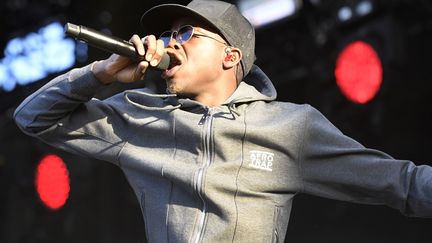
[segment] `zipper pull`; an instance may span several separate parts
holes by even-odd
[[[199,122],[198,125],[203,125],[208,117],[211,115],[212,109],[213,108],[208,108],[206,112],[204,113]]]
[[[208,110],[206,113],[204,113],[199,122],[198,125],[202,125],[206,122],[205,121],[209,114]]]

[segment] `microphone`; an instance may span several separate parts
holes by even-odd
[[[132,59],[136,61],[140,61],[144,60],[144,57],[139,55],[136,50],[133,44],[129,42],[113,36],[109,36],[99,31],[94,30],[90,28],[69,23],[66,23],[65,28],[64,26],[65,33],[77,39],[85,42],[95,47],[109,52],[118,54]],[[155,67],[162,70],[167,70],[171,59],[168,54],[164,53],[159,64]]]

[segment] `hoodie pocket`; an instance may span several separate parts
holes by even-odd
[[[273,225],[273,235],[272,242],[275,243],[279,243],[280,241],[280,231],[278,226],[279,226],[280,217],[281,211],[282,211],[280,206],[275,206],[274,210]]]

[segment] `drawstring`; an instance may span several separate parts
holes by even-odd
[[[130,94],[136,94],[143,95],[148,97],[161,98],[175,97],[177,95],[175,94],[152,94],[140,91],[134,90],[128,90],[124,92],[124,97],[128,103],[129,103],[137,107],[145,110],[156,111],[169,111],[177,109],[181,107],[181,104],[174,106],[172,105],[164,107],[152,107],[139,104],[131,100],[128,96]]]
[[[240,116],[240,114],[241,113],[237,112],[237,108],[236,105],[235,100],[233,100],[228,104],[228,108],[230,112],[234,119],[235,119],[235,118],[234,114],[238,116]]]
[[[169,111],[177,109],[181,107],[183,105],[179,104],[174,106],[175,105],[170,105],[163,107],[152,107],[143,105],[135,102],[130,99],[128,95],[131,94],[136,94],[145,96],[149,97],[160,98],[164,98],[175,97],[178,95],[174,94],[153,94],[135,90],[126,90],[128,91],[124,91],[124,97],[127,102],[137,107],[145,110],[156,111]],[[233,118],[237,117],[241,115],[239,111],[238,113],[237,106],[237,102],[238,104],[241,100],[246,101],[251,99],[251,97],[241,97],[243,98],[239,98],[231,100],[228,104],[228,109]]]

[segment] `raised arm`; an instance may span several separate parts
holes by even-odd
[[[121,129],[126,123],[127,117],[118,96],[113,97],[105,101],[101,101],[93,98],[98,91],[113,82],[133,82],[141,79],[149,65],[147,61],[137,63],[124,57],[113,54],[108,59],[92,63],[84,68],[74,69],[65,74],[58,76],[33,94],[25,99],[15,112],[14,117],[17,124],[25,133],[39,138],[52,145],[77,153],[114,162],[125,138],[126,129]],[[153,42],[153,47],[148,49],[148,53],[154,53],[151,58],[158,58],[164,52],[153,36],[148,40]],[[138,36],[134,35],[131,40],[136,46],[139,53],[145,55],[143,44]],[[151,64],[157,65],[157,61]]]
[[[359,143],[344,135],[316,110],[311,108],[306,122],[301,161],[302,174],[304,183],[303,190],[306,193],[323,197],[366,204],[384,204],[397,209],[406,215],[422,217],[432,217],[432,167],[423,165],[417,167],[413,162],[404,160],[397,160],[382,152],[364,147]]]

